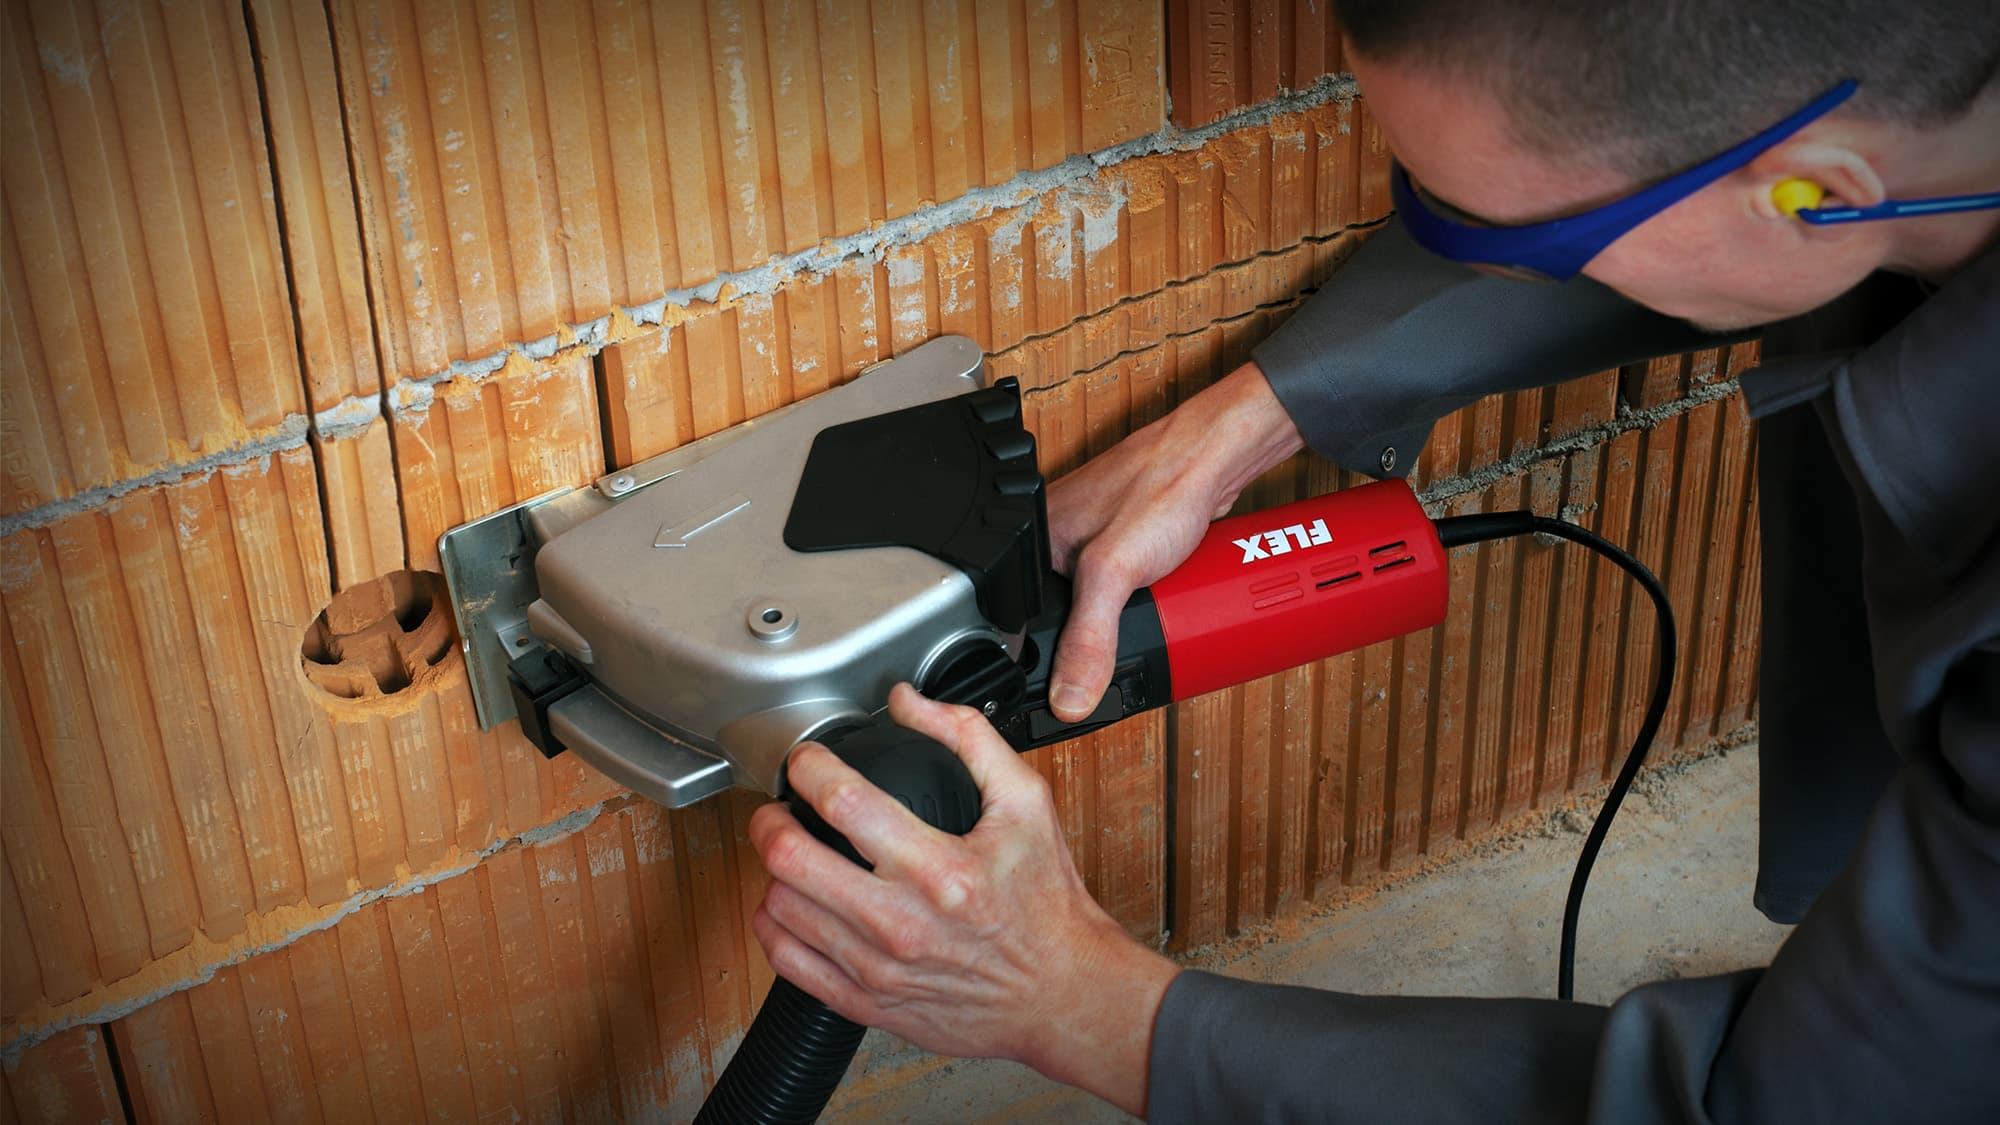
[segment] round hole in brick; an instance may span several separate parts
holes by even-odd
[[[309,681],[330,694],[345,699],[379,698],[428,685],[456,648],[456,637],[446,581],[434,571],[397,571],[340,591],[307,630],[301,644],[302,667]]]

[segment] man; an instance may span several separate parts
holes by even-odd
[[[816,747],[794,755],[791,782],[877,866],[865,874],[808,838],[778,805],[759,810],[750,830],[775,880],[754,925],[776,968],[847,1015],[943,1053],[1010,1057],[1155,1120],[2000,1120],[2000,214],[1978,199],[1898,208],[1895,202],[2000,190],[2000,5],[1970,0],[1913,3],[1552,0],[1347,0],[1338,4],[1355,74],[1398,158],[1398,224],[1379,234],[1243,368],[1051,489],[1059,560],[1077,576],[1077,608],[1057,659],[1057,710],[1080,716],[1108,681],[1117,605],[1175,565],[1246,482],[1305,444],[1347,467],[1386,473],[1411,464],[1434,419],[1478,396],[1702,344],[1701,331],[1764,327],[1766,365],[1743,380],[1759,431],[1765,554],[1761,908],[1800,925],[1768,969],[1640,987],[1608,1007],[1543,1001],[1357,997],[1233,981],[1179,968],[1128,939],[1088,897],[1066,854],[1047,790],[976,715],[896,690],[891,715],[955,748],[983,788],[984,818],[962,841],[931,831]],[[1495,272],[1588,278],[1553,284],[1487,277],[1425,251]],[[1828,224],[1852,209],[1918,216]]]

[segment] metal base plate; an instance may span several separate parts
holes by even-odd
[[[566,486],[447,531],[439,540],[439,552],[449,589],[476,709],[483,730],[515,716],[508,678],[509,661],[538,644],[527,629],[527,607],[538,597],[533,565],[534,549],[522,517],[526,512],[572,491]]]

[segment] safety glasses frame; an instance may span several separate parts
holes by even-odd
[[[1859,85],[1851,79],[1840,82],[1798,111],[1717,156],[1621,198],[1580,213],[1537,223],[1514,226],[1489,226],[1461,220],[1443,212],[1462,213],[1439,200],[1428,201],[1399,162],[1392,163],[1390,185],[1393,204],[1415,241],[1440,257],[1512,276],[1554,281],[1568,281],[1613,242],[1666,209],[1741,168],[1851,98]]]

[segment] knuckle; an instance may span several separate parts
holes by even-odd
[[[949,917],[962,921],[980,915],[981,899],[977,882],[968,876],[955,874],[946,878],[932,895],[933,901],[940,911]]]
[[[838,781],[819,803],[819,810],[824,818],[835,823],[849,822],[861,812],[867,797],[865,783],[851,779]]]
[[[959,858],[939,860],[927,867],[920,875],[920,884],[926,897],[932,905],[947,915],[958,915],[967,908],[972,899],[976,881],[969,865]]]
[[[1093,653],[1105,651],[1111,642],[1105,624],[1086,615],[1080,613],[1073,616],[1059,637],[1058,644],[1059,650],[1080,651],[1087,649]]]
[[[1123,582],[1129,568],[1114,529],[1108,529],[1082,548],[1078,557],[1078,569],[1104,581]]]
[[[802,976],[806,967],[804,958],[791,942],[780,940],[775,943],[766,942],[767,961],[778,974],[795,980]]]
[[[862,957],[850,968],[850,976],[867,991],[878,996],[896,993],[902,981],[902,971],[899,964],[892,960],[873,957]]]
[[[808,837],[800,830],[786,830],[776,834],[766,844],[763,857],[767,872],[780,879],[795,877],[803,873],[809,849]]]
[[[909,962],[921,958],[928,950],[928,941],[922,932],[913,926],[903,925],[888,928],[881,936],[882,949],[897,962]]]
[[[982,714],[976,709],[964,704],[940,704],[949,723],[955,726],[963,727],[976,720],[983,718]]]
[[[1076,636],[1068,638],[1066,648],[1071,660],[1065,663],[1067,669],[1091,679],[1096,678],[1101,666],[1108,662],[1112,651],[1111,646],[1093,631],[1079,631]]]
[[[788,884],[775,880],[766,890],[761,909],[772,922],[787,928],[799,921],[799,906],[803,897]]]
[[[980,737],[990,725],[986,718],[981,712],[970,707],[954,705],[952,709],[951,722],[961,743],[969,739]]]

